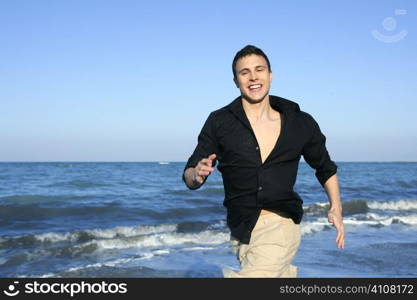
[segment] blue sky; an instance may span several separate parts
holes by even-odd
[[[0,130],[0,161],[185,161],[195,147],[200,129],[210,112],[231,102],[239,93],[232,81],[231,63],[236,51],[248,44],[258,45],[269,56],[274,74],[271,93],[296,102],[316,119],[327,138],[327,147],[334,161],[417,161],[417,16],[417,2],[410,1],[126,1],[0,1],[0,95],[1,107]],[[389,42],[402,33],[406,35],[396,42]],[[384,39],[373,36],[372,30],[377,30]]]

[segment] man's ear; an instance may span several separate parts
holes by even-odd
[[[239,88],[239,85],[237,80],[235,76],[233,79],[233,80],[237,88]]]

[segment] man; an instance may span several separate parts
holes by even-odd
[[[235,54],[232,66],[235,84],[240,90],[241,95],[228,105],[210,113],[198,137],[198,144],[184,167],[183,180],[189,189],[197,189],[203,185],[218,161],[218,169],[222,174],[225,194],[224,205],[227,209],[227,224],[231,232],[231,243],[239,260],[241,268],[239,272],[223,269],[224,277],[296,277],[298,268],[290,264],[300,244],[300,232],[299,225],[303,215],[302,200],[293,189],[296,179],[299,161],[302,155],[307,163],[316,170],[315,175],[325,190],[330,203],[327,220],[335,226],[337,232],[336,243],[338,248],[344,248],[344,230],[338,180],[336,173],[337,167],[328,154],[325,144],[326,139],[313,117],[300,109],[298,104],[283,98],[269,95],[272,73],[269,59],[262,50],[254,46],[248,45]]]

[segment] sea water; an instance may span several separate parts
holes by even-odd
[[[230,234],[225,222],[226,210],[223,206],[224,194],[221,175],[218,170],[211,174],[204,186],[194,191],[187,189],[181,178],[185,162],[68,162],[10,163],[2,162],[0,166],[0,277],[222,277],[222,267],[239,270],[239,263],[229,247]],[[303,199],[304,215],[301,225],[302,241],[293,263],[299,268],[299,277],[417,277],[417,162],[337,162],[346,234],[346,249],[336,249],[336,231],[327,219],[328,200],[325,192],[315,177],[314,172],[305,162],[301,161],[295,190]]]

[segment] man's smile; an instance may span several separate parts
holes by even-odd
[[[250,91],[252,91],[256,92],[261,90],[262,86],[261,84],[253,84],[255,85],[251,85],[248,87]]]

